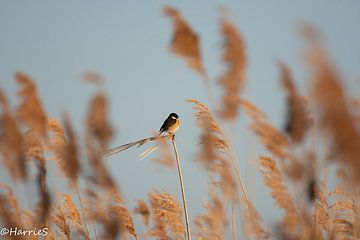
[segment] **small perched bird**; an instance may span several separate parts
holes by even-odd
[[[159,135],[164,132],[168,132],[169,134],[173,134],[174,132],[178,130],[180,123],[178,115],[175,113],[171,113],[164,122],[161,127],[159,131]]]
[[[158,136],[159,136],[164,132],[166,132],[170,134],[173,134],[178,130],[180,123],[178,115],[175,113],[171,113],[164,122],[160,128]],[[157,149],[159,145],[159,143],[157,143],[157,144],[149,148],[139,155],[140,160],[142,160],[146,157],[151,153]]]
[[[180,124],[179,117],[176,113],[171,113],[164,122],[160,128],[158,136],[155,136],[139,140],[139,141],[129,143],[113,148],[106,150],[102,152],[102,155],[106,156],[110,156],[112,155],[123,151],[137,145],[139,147],[148,142],[164,138],[174,137],[174,133],[178,130]],[[140,160],[144,159],[147,156],[152,152],[158,148],[159,144],[160,143],[155,143],[157,144],[149,148],[139,155]],[[164,132],[166,132],[170,134],[169,136],[159,136]]]

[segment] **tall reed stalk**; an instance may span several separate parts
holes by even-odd
[[[191,240],[191,234],[190,230],[189,219],[188,215],[186,199],[185,194],[184,185],[182,176],[182,172],[181,168],[180,159],[178,153],[176,144],[175,135],[173,135],[172,138],[172,142],[174,150],[177,163],[177,167],[179,178],[181,189],[183,205],[184,209],[185,219],[186,224],[187,236],[188,240]]]
[[[81,210],[81,214],[85,225],[86,234],[89,236],[90,236],[90,232],[88,224],[86,217],[84,213],[84,208],[82,198],[81,196],[79,183],[77,180],[76,184],[76,188],[79,201]]]

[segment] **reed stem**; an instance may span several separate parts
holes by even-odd
[[[188,240],[191,240],[191,235],[189,221],[187,207],[186,199],[185,194],[184,186],[183,182],[181,166],[179,157],[178,153],[175,139],[175,135],[173,135],[172,138],[172,142],[177,162],[177,167],[179,178],[180,183],[181,187],[182,198],[184,210],[185,218],[186,225],[187,235]]]
[[[90,236],[90,233],[89,228],[86,217],[84,213],[84,209],[82,199],[81,197],[79,184],[78,179],[76,183],[76,188],[79,201],[80,204],[82,217],[85,225],[87,236],[91,237]]]

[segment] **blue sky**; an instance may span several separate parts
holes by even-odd
[[[37,82],[39,93],[49,114],[59,118],[64,110],[68,112],[81,135],[89,97],[95,91],[92,86],[81,81],[81,75],[87,71],[95,71],[105,79],[105,89],[110,101],[110,117],[117,134],[110,145],[115,146],[150,135],[153,131],[157,130],[170,112],[177,112],[180,116],[182,125],[177,135],[179,151],[183,162],[183,170],[191,218],[200,212],[202,201],[206,195],[206,175],[194,161],[198,132],[195,127],[191,105],[184,101],[188,98],[194,98],[209,104],[200,78],[179,59],[169,53],[168,48],[172,33],[171,22],[162,13],[162,7],[167,4],[177,7],[200,37],[204,63],[219,97],[221,93],[215,83],[224,68],[220,60],[221,48],[221,38],[219,34],[219,6],[228,7],[230,19],[236,24],[246,42],[248,61],[247,83],[244,95],[267,113],[274,124],[280,128],[284,120],[284,97],[279,84],[279,75],[275,60],[280,58],[289,64],[293,71],[297,83],[303,93],[309,87],[304,60],[304,42],[298,31],[299,25],[304,22],[315,24],[324,35],[326,44],[345,81],[348,90],[354,94],[359,93],[360,33],[360,1],[210,1],[114,1],[6,1],[0,1],[0,84],[15,105],[17,88],[14,78],[14,72],[19,70],[28,74]],[[149,190],[163,189],[180,196],[177,177],[174,171],[166,170],[150,163],[149,159],[141,162],[137,161],[137,156],[142,150],[136,149],[106,160],[125,197],[131,202],[135,199],[144,198]],[[250,133],[244,130],[242,123],[232,133],[245,183],[260,212],[264,213],[265,221],[272,222],[274,211],[269,209],[271,201],[252,162],[256,159],[262,148],[252,146],[256,142]]]

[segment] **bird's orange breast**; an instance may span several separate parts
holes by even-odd
[[[179,119],[177,119],[175,123],[170,126],[169,127],[167,131],[169,133],[173,133],[178,130],[180,123]]]

